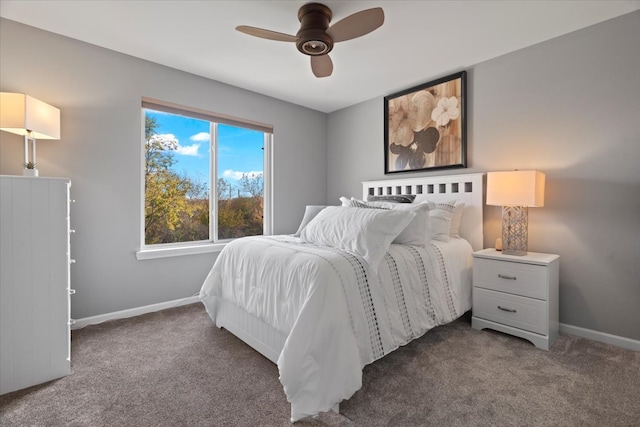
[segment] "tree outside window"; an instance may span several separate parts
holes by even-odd
[[[192,117],[158,110],[143,108],[145,121],[144,208],[144,245],[171,244],[190,242],[214,242],[264,233],[264,144],[272,135],[256,130]]]

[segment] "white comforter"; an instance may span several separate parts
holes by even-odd
[[[225,299],[253,314],[287,336],[278,364],[280,379],[292,408],[292,421],[329,410],[341,401],[350,397],[361,387],[363,367],[423,334],[429,329],[457,318],[471,307],[471,247],[464,239],[454,239],[446,244],[435,241],[427,248],[393,244],[375,274],[362,258],[339,249],[312,245],[290,236],[259,236],[239,239],[228,244],[218,257],[201,290],[200,297],[212,319],[216,319],[216,300]]]

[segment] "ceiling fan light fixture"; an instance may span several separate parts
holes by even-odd
[[[309,3],[301,7],[299,11],[298,16],[301,26],[296,35],[297,39],[296,46],[301,53],[312,56],[324,55],[330,52],[333,47],[333,41],[326,31],[329,27],[332,16],[332,12],[327,6],[317,3]]]
[[[328,44],[321,40],[310,40],[304,42],[301,47],[303,53],[313,56],[326,54],[331,50]]]
[[[271,40],[287,42],[295,42],[297,50],[306,55],[310,56],[312,72],[316,77],[321,78],[331,76],[333,69],[333,63],[328,54],[332,51],[334,43],[349,40],[363,36],[380,27],[384,22],[384,13],[381,7],[362,10],[345,17],[330,27],[332,12],[330,8],[320,3],[309,3],[299,7],[298,16],[301,25],[295,36],[261,28],[243,25],[237,26],[236,30],[249,35]]]

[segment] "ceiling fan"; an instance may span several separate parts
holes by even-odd
[[[333,63],[328,54],[332,50],[334,43],[345,41],[366,35],[380,27],[384,22],[384,12],[380,7],[363,10],[355,13],[329,26],[332,16],[331,8],[319,3],[309,3],[302,6],[298,12],[298,18],[301,24],[300,28],[295,36],[260,28],[245,25],[237,26],[236,30],[249,35],[276,41],[295,42],[298,50],[303,53],[310,56],[312,72],[318,78],[331,76],[333,69]]]

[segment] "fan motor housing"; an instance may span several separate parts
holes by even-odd
[[[299,10],[298,15],[301,26],[296,35],[298,39],[296,43],[296,47],[301,53],[312,56],[316,56],[328,54],[333,49],[333,39],[325,32],[329,28],[329,24],[332,18],[332,12],[327,6],[317,3],[310,3],[302,6]]]

